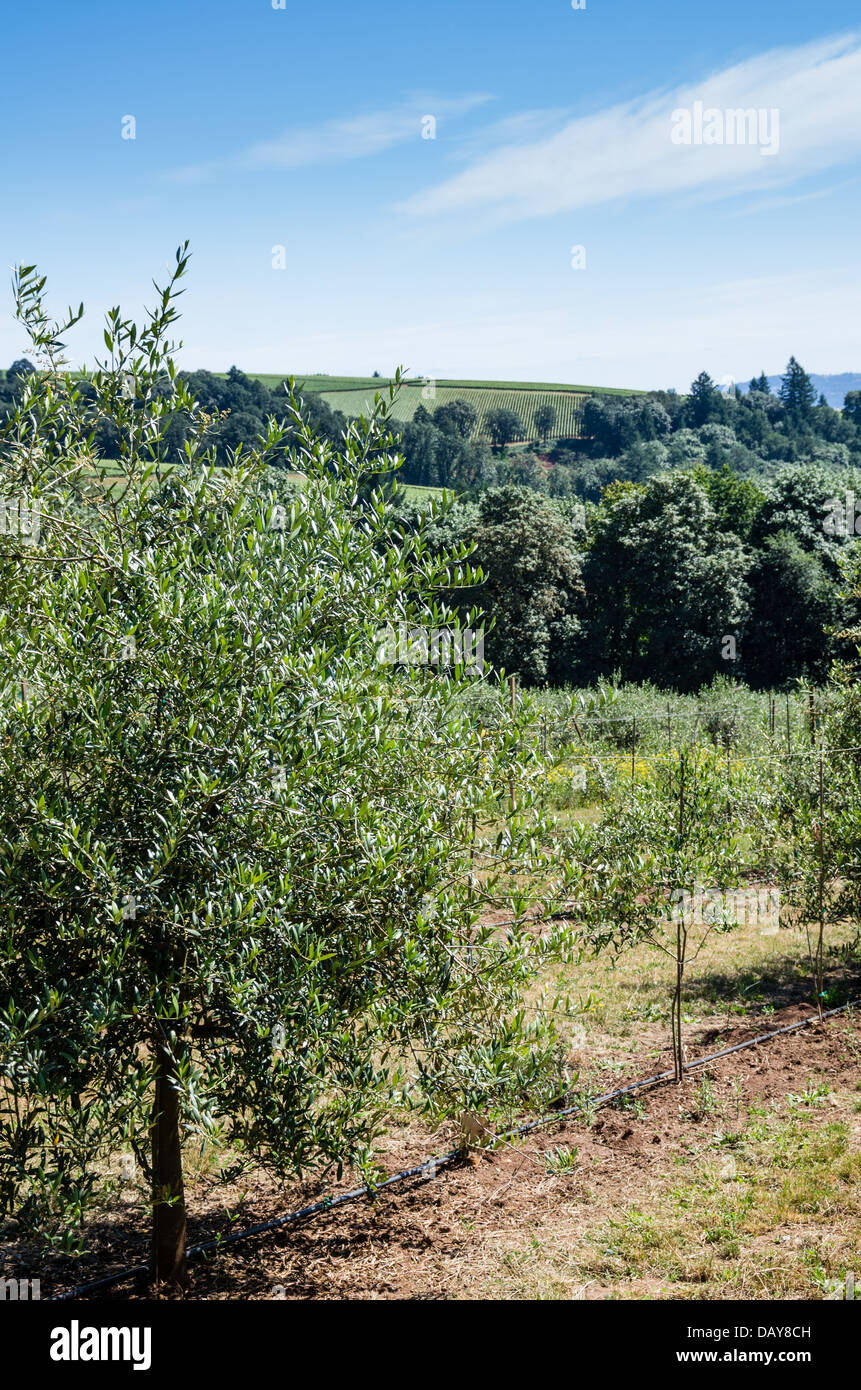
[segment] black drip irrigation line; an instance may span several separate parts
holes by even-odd
[[[189,1259],[219,1250],[230,1244],[279,1229],[305,1219],[310,1219],[365,1196],[371,1196],[431,1171],[450,1166],[462,1158],[464,1150],[460,1147],[445,1155],[430,1159],[390,1177],[374,1187],[365,1186],[339,1195],[327,1197],[310,1206],[230,1234],[217,1237],[189,1248],[186,1255]],[[487,1136],[494,1144],[503,1143],[557,1123],[572,1115],[604,1106],[621,1097],[674,1078],[675,1072],[668,1070],[585,1102],[581,1102],[500,1134]],[[684,1064],[686,1071],[823,1021],[861,1005],[861,997],[818,1015],[814,1015]],[[56,1295],[44,1301],[69,1301],[149,1273],[149,1265],[139,1265]]]
[[[599,1108],[617,1098],[665,1081],[675,1079],[675,1071],[669,1070],[631,1084],[586,1103],[581,1103],[511,1130],[494,1138],[499,1141],[507,1140],[550,1125],[559,1120],[583,1110]],[[705,1056],[683,1064],[683,1070],[687,1071],[756,1045],[772,1040],[778,1036],[796,1031],[861,1005],[861,999],[857,999],[823,1013],[821,1017],[817,1014]]]

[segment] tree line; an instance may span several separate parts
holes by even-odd
[[[585,403],[582,438],[558,441],[548,451],[506,449],[512,421],[490,419],[496,444],[475,439],[476,410],[462,399],[418,411],[407,425],[389,420],[403,464],[391,471],[388,445],[380,448],[382,479],[408,526],[419,527],[419,509],[406,501],[401,484],[420,483],[445,487],[458,495],[457,502],[428,525],[432,541],[473,545],[487,580],[452,600],[483,607],[496,624],[486,639],[487,658],[537,684],[587,683],[612,676],[690,691],[722,673],[762,688],[821,678],[841,646],[839,632],[852,618],[842,612],[837,583],[847,528],[829,523],[834,500],[851,497],[861,457],[861,392],[849,392],[841,412],[817,398],[807,374],[793,357],[776,394],[763,373],[743,391],[722,392],[704,371],[685,396],[669,391],[630,396],[594,395]],[[212,420],[208,439],[220,463],[264,435],[273,415],[281,426],[285,466],[297,435],[286,395],[233,367],[223,378],[208,372],[178,373],[183,386]],[[347,426],[346,418],[315,395],[307,396],[301,408],[309,435],[336,446]],[[22,358],[0,379],[0,415],[13,409],[33,365]],[[189,426],[180,412],[171,414],[161,445],[164,458],[180,460]],[[96,420],[96,449],[108,458],[118,456],[122,426],[101,414]],[[537,423],[548,435],[554,426],[549,409]],[[85,404],[94,387],[84,378],[78,383]]]
[[[544,496],[511,482],[422,517],[420,503],[401,503],[407,524],[424,527],[430,546],[442,553],[459,543],[475,547],[471,562],[482,569],[484,582],[448,595],[465,610],[477,604],[486,614],[485,658],[537,685],[588,685],[609,677],[691,692],[721,675],[744,679],[754,688],[785,687],[799,679],[820,681],[843,648],[840,633],[854,618],[840,597],[840,569],[853,535],[839,524],[852,483],[852,471],[808,463],[785,465],[773,478],[757,482],[740,476],[728,466],[691,465],[638,482],[618,481],[605,488],[599,503]]]
[[[283,432],[282,463],[286,466],[287,453],[296,440],[297,434],[284,382],[275,390],[233,366],[224,377],[208,371],[177,372],[176,377],[212,421],[208,438],[219,464],[227,464],[239,446],[252,447],[259,437],[267,437],[269,419],[275,418]],[[341,439],[347,424],[346,417],[333,409],[315,393],[304,397],[303,412],[309,431],[320,439],[334,444]],[[20,397],[26,377],[36,370],[33,363],[23,357],[13,363],[0,381],[0,420],[11,413]],[[174,413],[159,444],[165,461],[180,462],[184,456],[184,447],[193,435],[187,415]],[[103,458],[119,458],[123,451],[122,425],[100,412],[94,428],[94,447]],[[78,383],[82,408],[96,405],[97,393],[92,381],[83,376]],[[169,397],[175,386],[166,378],[153,384],[154,394]]]
[[[482,436],[475,434],[479,416],[473,403],[457,399],[432,409],[420,404],[412,420],[398,426],[403,463],[397,478],[404,484],[444,487],[475,496],[487,488],[515,483],[552,496],[598,501],[606,485],[621,480],[640,482],[663,471],[701,463],[718,470],[724,463],[744,477],[767,476],[783,463],[809,462],[856,467],[861,460],[861,391],[848,392],[842,411],[817,398],[809,377],[793,356],[777,394],[772,393],[764,371],[745,391],[722,392],[706,372],[699,373],[687,396],[668,390],[629,396],[594,394],[585,402],[580,437],[552,439],[556,424],[556,409],[547,402],[534,412],[532,446],[509,449],[527,431],[517,412],[502,407],[486,412]],[[295,436],[284,382],[274,389],[234,366],[223,377],[204,370],[177,374],[204,412],[214,418],[209,437],[219,462],[227,464],[236,449],[266,435],[270,417],[285,429],[284,461]],[[332,444],[340,441],[348,419],[316,394],[303,397],[303,415],[312,434]],[[19,358],[0,378],[0,419],[12,410],[33,363]],[[116,422],[99,418],[94,444],[104,458],[117,458],[123,449]],[[166,458],[180,461],[188,435],[187,421],[178,415],[161,443]],[[91,380],[78,381],[84,404],[95,395]],[[169,393],[172,384],[164,381],[155,388]]]

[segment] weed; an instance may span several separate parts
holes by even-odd
[[[646,1113],[645,1107],[643,1102],[639,1097],[632,1095],[625,1095],[618,1098],[612,1102],[612,1107],[617,1110],[621,1111],[637,1119],[643,1119]]]
[[[788,1093],[787,1102],[791,1108],[809,1107],[821,1105],[825,1098],[831,1094],[831,1088],[825,1082],[815,1083],[812,1079],[801,1093]]]
[[[572,1147],[558,1146],[552,1150],[546,1151],[543,1157],[544,1166],[548,1172],[558,1174],[569,1174],[577,1169],[578,1147]]]

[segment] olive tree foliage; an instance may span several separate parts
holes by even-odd
[[[357,1165],[367,1176],[387,1108],[404,1103],[437,1118],[469,1106],[493,1113],[558,1088],[559,1043],[544,1010],[522,1011],[521,993],[552,946],[523,927],[530,872],[546,875],[529,819],[538,743],[517,712],[500,714],[492,739],[468,717],[459,694],[474,675],[381,664],[377,636],[388,625],[445,623],[435,594],[473,580],[463,550],[443,562],[429,557],[420,534],[400,536],[391,508],[365,486],[371,473],[393,467],[384,399],[335,446],[310,434],[292,394],[288,465],[306,478],[294,495],[273,493],[266,464],[285,452],[283,425],[235,449],[226,468],[215,468],[207,419],[176,375],[169,337],[189,253],[181,246],[171,277],[141,328],[111,310],[104,335],[109,357],[94,370],[86,397],[65,366],[61,338],[83,310],[54,323],[44,307],[44,281],[31,266],[16,273],[17,312],[38,360],[0,440],[0,496],[24,498],[38,518],[38,538],[7,527],[0,546],[0,1210],[66,1249],[99,1190],[109,1157],[131,1146],[152,1188],[155,1276],[184,1279],[183,1141],[218,1144],[238,1164],[260,1163],[285,1176]],[[518,809],[501,830],[474,844],[476,817],[516,780]],[[516,876],[515,924],[502,933],[477,925],[483,904],[500,905]],[[94,454],[95,431],[107,419],[123,442],[119,476]],[[185,462],[166,464],[164,437],[177,413],[185,417]]]

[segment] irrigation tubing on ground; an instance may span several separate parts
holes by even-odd
[[[217,1237],[189,1248],[186,1257],[191,1259],[220,1249],[230,1244],[274,1231],[303,1220],[312,1218],[366,1196],[372,1196],[391,1187],[452,1164],[462,1157],[463,1149],[458,1148],[393,1175],[374,1187],[365,1186],[334,1196],[329,1196],[314,1204],[227,1235]],[[674,1078],[674,1072],[669,1070],[617,1089],[604,1095],[584,1101],[496,1135],[487,1135],[492,1143],[503,1143],[557,1123],[574,1114],[604,1106],[621,1097]],[[861,1005],[861,997],[840,1006],[757,1036],[684,1064],[686,1071],[822,1021]],[[70,1301],[149,1273],[148,1265],[138,1265],[53,1296],[45,1301]]]

